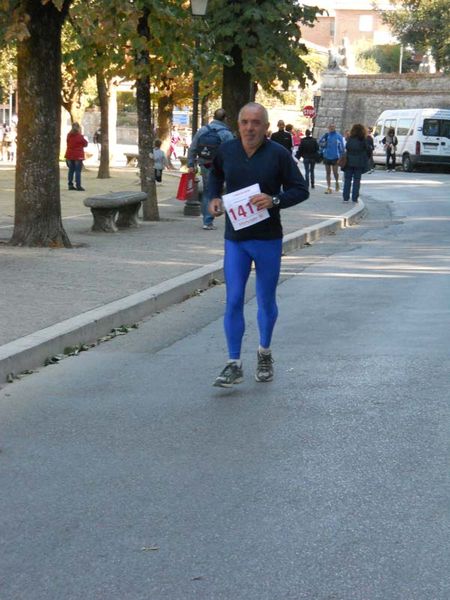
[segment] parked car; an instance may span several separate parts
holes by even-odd
[[[398,141],[396,153],[397,157],[397,162],[401,162],[404,171],[410,172],[418,165],[444,164],[450,166],[450,109],[427,108],[425,109],[410,109],[386,110],[379,117],[374,128],[374,148],[373,157],[375,164],[385,164],[386,156],[384,145],[382,141],[390,128],[394,128]]]

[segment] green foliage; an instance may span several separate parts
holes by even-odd
[[[382,45],[372,46],[359,54],[358,59],[374,61],[378,67],[378,71],[385,73],[392,73],[399,72],[399,68],[401,48],[399,44],[388,44]],[[411,51],[404,49],[402,61],[402,72],[406,72],[414,70],[417,66],[413,59]]]
[[[233,47],[238,46],[242,51],[244,71],[251,75],[252,79],[269,92],[275,94],[280,86],[286,91],[291,81],[298,81],[303,88],[308,80],[313,80],[314,76],[305,59],[308,53],[307,48],[300,42],[301,34],[299,25],[312,26],[319,11],[317,7],[304,6],[293,0],[248,0],[236,1],[210,0],[208,11],[208,20],[210,28],[214,33],[216,52],[229,56]]]
[[[450,13],[448,0],[393,0],[398,10],[382,12],[383,19],[391,28],[404,45],[410,45],[417,51],[425,52],[430,49],[435,60],[437,68],[448,71],[450,67]]]

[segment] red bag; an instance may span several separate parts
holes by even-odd
[[[187,200],[193,197],[194,193],[195,179],[195,173],[183,173],[181,176],[176,198],[181,201]]]

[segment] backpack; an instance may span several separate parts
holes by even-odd
[[[216,156],[218,148],[222,142],[217,129],[215,129],[209,125],[206,125],[206,131],[201,133],[197,141],[197,153],[198,157],[207,162],[212,162]]]

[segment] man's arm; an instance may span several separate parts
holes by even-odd
[[[197,130],[197,131],[192,139],[191,144],[189,147],[187,155],[187,165],[188,167],[193,169],[195,167],[197,155],[197,145],[199,137],[201,132],[201,128]]]

